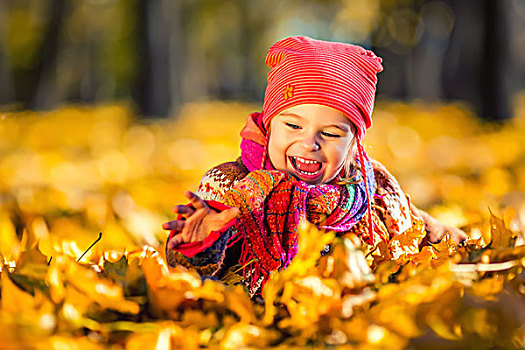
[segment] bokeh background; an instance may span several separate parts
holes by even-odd
[[[458,0],[307,0],[300,1],[199,0],[1,0],[0,9],[0,104],[12,104],[12,108],[50,109],[68,102],[94,103],[130,99],[142,116],[167,116],[177,112],[184,103],[206,99],[229,99],[260,102],[263,95],[266,71],[264,57],[270,45],[279,39],[292,35],[308,35],[316,38],[357,43],[372,49],[383,58],[385,69],[380,78],[378,92],[380,97],[438,101],[461,100],[467,102],[477,115],[489,119],[504,119],[511,116],[511,97],[525,85],[525,4],[522,0],[480,1]]]
[[[474,236],[486,232],[489,209],[505,217],[511,229],[522,232],[525,225],[525,95],[525,2],[521,0],[325,0],[281,1],[221,0],[0,0],[0,226],[3,242],[0,249],[4,257],[15,255],[24,228],[40,236],[72,241],[80,253],[103,231],[103,240],[93,249],[124,249],[146,243],[160,247],[165,238],[160,223],[172,218],[171,206],[186,201],[182,194],[187,189],[194,189],[203,173],[215,164],[238,157],[239,132],[248,113],[261,109],[267,69],[263,62],[268,48],[277,40],[290,35],[308,35],[315,38],[357,43],[373,50],[384,59],[384,71],[380,74],[374,125],[366,139],[367,151],[390,169],[416,204],[445,222],[463,227]]]

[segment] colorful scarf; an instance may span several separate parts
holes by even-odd
[[[244,266],[256,260],[250,268],[252,287],[261,277],[264,284],[270,272],[287,266],[298,252],[298,228],[301,221],[306,220],[324,229],[339,232],[347,231],[359,221],[367,213],[366,198],[363,187],[356,184],[336,185],[325,184],[310,186],[286,173],[275,170],[258,170],[250,173],[225,194],[225,204],[238,207],[241,211],[235,224],[237,233],[233,241],[243,238],[243,253],[239,263]]]

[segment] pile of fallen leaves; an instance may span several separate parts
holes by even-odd
[[[525,250],[523,233],[525,225],[525,146],[519,140],[525,132],[525,107],[518,108],[514,119],[500,126],[481,123],[460,106],[448,105],[423,106],[394,103],[382,105],[376,110],[375,125],[368,138],[368,152],[385,163],[399,179],[417,204],[422,203],[443,221],[461,226],[471,237],[466,245],[457,247],[448,236],[438,244],[419,247],[424,234],[421,223],[389,243],[370,248],[353,237],[340,238],[305,224],[300,230],[300,252],[286,270],[274,274],[265,286],[263,301],[251,301],[242,286],[227,278],[223,281],[203,279],[191,270],[167,267],[163,254],[164,233],[159,225],[170,218],[169,209],[175,204],[186,202],[181,192],[194,188],[202,173],[220,160],[229,161],[237,156],[238,134],[245,115],[256,107],[236,104],[210,103],[185,107],[178,119],[140,121],[125,106],[71,107],[40,114],[32,112],[0,114],[0,260],[1,264],[0,349],[79,349],[260,348],[434,348],[523,348],[525,337]],[[331,248],[327,254],[320,254],[328,244]]]
[[[21,252],[15,261],[4,260],[1,276],[0,343],[4,348],[79,349],[116,348],[195,349],[203,346],[229,349],[280,346],[284,348],[293,347],[343,345],[349,348],[378,348],[401,349],[409,345],[418,348],[522,348],[524,338],[525,246],[516,246],[517,235],[506,228],[502,220],[492,216],[489,245],[483,245],[480,239],[458,248],[448,237],[438,244],[418,249],[423,233],[420,225],[378,248],[360,246],[357,237],[339,238],[330,233],[321,233],[305,223],[300,230],[300,251],[287,269],[273,275],[263,291],[264,304],[252,302],[241,285],[201,278],[195,272],[167,266],[161,254],[149,246],[129,252],[106,251],[97,262],[85,262],[51,240],[37,240],[33,233],[26,231],[21,242]],[[330,253],[320,256],[326,244],[331,244]]]

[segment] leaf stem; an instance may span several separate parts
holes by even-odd
[[[78,263],[86,253],[97,243],[99,242],[102,237],[102,232],[100,232],[98,237],[84,252],[77,260]]]

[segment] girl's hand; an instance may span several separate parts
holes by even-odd
[[[428,222],[426,226],[427,231],[427,235],[423,239],[422,245],[426,245],[428,243],[439,243],[448,232],[451,238],[457,245],[461,245],[466,243],[468,236],[465,232],[460,229],[453,227],[444,225],[440,223],[432,225],[428,225]]]
[[[217,212],[208,206],[199,196],[192,192],[186,190],[185,195],[193,206],[193,208],[183,205],[178,205],[173,208],[174,213],[182,215],[185,219],[169,221],[162,226],[164,230],[170,230],[181,231],[175,234],[167,244],[170,250],[181,244],[194,242],[203,240],[213,231],[217,231],[238,215],[239,209],[235,207],[227,209],[221,212]]]
[[[420,218],[422,218],[425,223],[425,230],[427,231],[427,235],[423,239],[420,245],[421,247],[430,243],[439,243],[444,237],[448,232],[452,239],[457,245],[461,245],[466,243],[468,236],[465,232],[458,228],[446,225],[443,224],[422,210],[416,208],[412,206],[412,211],[415,211]]]

